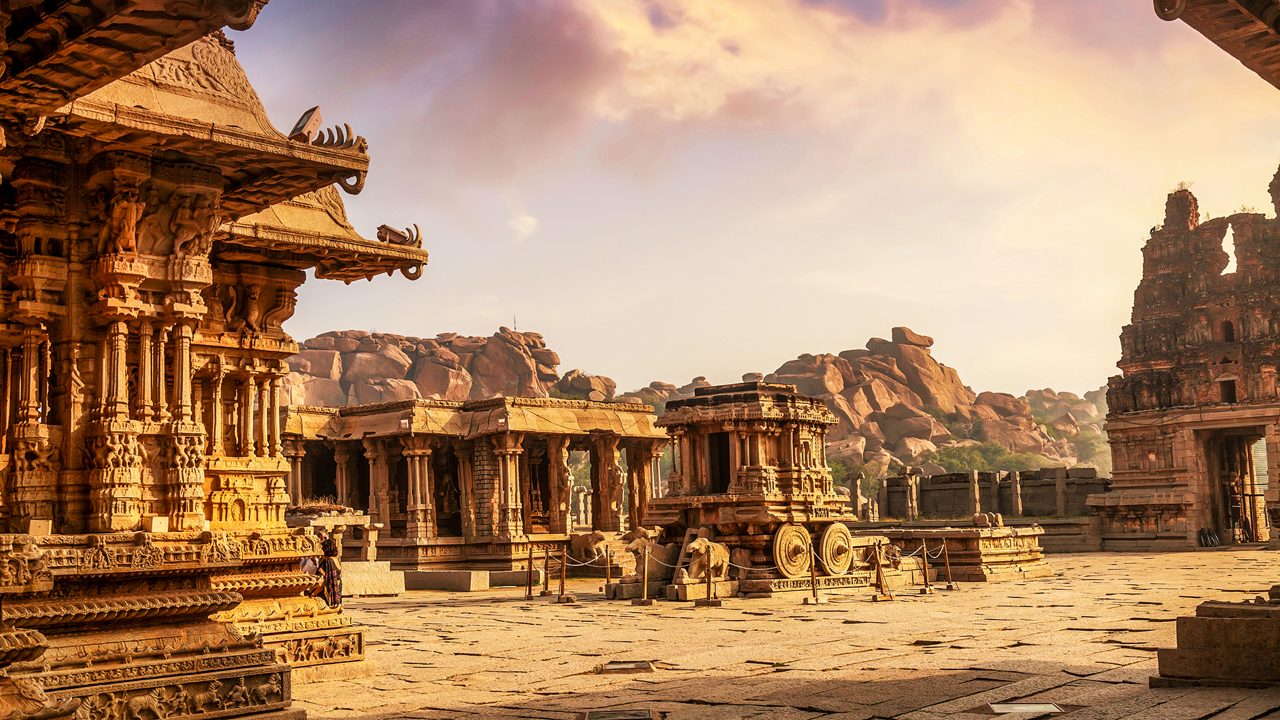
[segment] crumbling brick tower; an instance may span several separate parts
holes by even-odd
[[[1265,493],[1267,477],[1276,477],[1280,453],[1280,404],[1275,377],[1280,356],[1280,220],[1251,211],[1201,222],[1196,197],[1185,188],[1168,195],[1164,224],[1153,229],[1144,249],[1143,277],[1135,293],[1131,323],[1122,329],[1121,375],[1109,379],[1107,429],[1115,466],[1112,491],[1089,499],[1102,516],[1104,548],[1117,550],[1178,549],[1201,544],[1264,541],[1268,536]],[[1280,209],[1280,172],[1269,186],[1274,203]]]

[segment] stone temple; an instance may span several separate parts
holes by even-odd
[[[0,522],[10,534],[0,536],[0,668],[0,717],[300,717],[289,705],[293,667],[359,660],[363,639],[342,612],[307,594],[319,581],[299,571],[300,559],[320,555],[320,543],[310,530],[285,525],[289,463],[283,452],[279,391],[286,358],[298,348],[281,326],[293,313],[305,272],[346,281],[397,270],[416,278],[427,259],[415,232],[389,234],[390,242],[364,240],[347,223],[339,191],[360,192],[368,166],[367,143],[347,128],[316,133],[317,110],[289,136],[272,126],[220,27],[248,28],[265,2],[250,0],[125,0],[120,2],[0,3],[0,103],[5,144],[0,153],[0,461]]]
[[[1265,494],[1267,477],[1277,477],[1280,460],[1280,397],[1276,392],[1280,360],[1280,221],[1252,211],[1202,221],[1196,197],[1182,188],[1168,195],[1163,223],[1154,229],[1143,251],[1143,277],[1135,294],[1132,322],[1121,332],[1121,375],[1110,379],[1108,390],[1109,417],[1107,427],[1114,463],[1112,490],[1089,501],[1101,516],[1104,549],[1177,549],[1219,542],[1259,542],[1269,539]],[[1280,210],[1280,177],[1271,183],[1272,197]]]

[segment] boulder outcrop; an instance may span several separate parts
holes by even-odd
[[[446,333],[429,338],[351,330],[329,332],[303,342],[301,351],[288,360],[292,371],[286,378],[286,398],[291,404],[336,405],[422,398],[456,401],[477,400],[500,396],[548,397],[554,389],[569,397],[609,399],[616,390],[616,384],[609,378],[573,371],[561,379],[558,369],[560,357],[546,346],[542,335],[503,327],[490,337],[475,337]]]
[[[887,471],[930,462],[937,449],[995,443],[1010,452],[1034,454],[1056,464],[1106,461],[1102,424],[1106,411],[1103,389],[1079,395],[1047,389],[1029,391],[1022,396],[990,391],[976,393],[963,383],[957,371],[933,358],[934,339],[905,327],[892,328],[889,339],[872,338],[862,347],[835,353],[803,354],[768,373],[747,372],[742,379],[795,384],[803,393],[822,398],[840,421],[828,434],[828,457]],[[600,401],[615,399],[618,385],[610,378],[576,369],[559,374],[561,359],[537,333],[502,328],[489,338],[446,333],[426,338],[357,331],[330,332],[303,342],[301,351],[288,360],[292,371],[286,378],[286,399],[290,404],[336,405],[420,398],[465,401],[499,396],[559,397]],[[712,385],[700,375],[681,387],[659,380],[616,398],[650,404],[660,412],[669,400],[691,397],[697,388]]]

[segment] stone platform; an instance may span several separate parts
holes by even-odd
[[[939,577],[945,580],[945,566],[949,561],[951,579],[958,582],[993,582],[1023,580],[1047,577],[1054,575],[1054,569],[1046,562],[1038,541],[1044,530],[1038,526],[1024,527],[891,528],[875,530],[877,534],[887,536],[903,555],[917,552],[925,541],[932,554],[945,543],[946,555],[930,559],[931,569],[939,571]]]
[[[1266,551],[1234,549],[1208,553],[1062,555],[1053,559],[1058,575],[1021,584],[973,583],[927,595],[903,591],[894,602],[871,602],[868,592],[833,593],[826,605],[804,606],[802,592],[755,600],[726,599],[719,609],[660,602],[646,608],[601,598],[598,580],[572,580],[576,604],[558,605],[543,597],[526,602],[519,587],[476,593],[411,593],[399,598],[353,600],[347,608],[378,646],[367,662],[376,664],[376,675],[294,686],[295,701],[313,720],[414,718],[418,720],[578,720],[586,710],[647,709],[670,720],[994,720],[988,702],[1052,702],[1076,708],[1066,714],[1034,717],[1100,720],[1273,719],[1280,710],[1280,688],[1149,688],[1147,679],[1157,671],[1157,649],[1175,645],[1175,619],[1209,599],[1240,600],[1264,594],[1277,578],[1274,556]],[[602,662],[650,659],[653,673],[596,675]]]
[[[392,596],[403,594],[405,590],[405,577],[403,572],[392,570],[388,561],[344,561],[341,566],[344,597]]]

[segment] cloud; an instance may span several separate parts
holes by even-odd
[[[331,120],[347,120],[370,138],[373,166],[367,191],[348,205],[366,228],[403,214],[431,230],[434,276],[413,286],[370,285],[370,292],[405,292],[391,306],[416,307],[420,294],[436,293],[436,330],[477,330],[509,310],[481,311],[457,302],[483,274],[499,307],[519,308],[521,319],[558,338],[561,354],[629,385],[701,374],[728,379],[749,368],[771,367],[800,351],[838,351],[904,322],[946,340],[947,357],[977,389],[1017,390],[1032,386],[1094,387],[1115,369],[1118,331],[1128,314],[1147,229],[1161,220],[1164,195],[1178,180],[1193,180],[1203,208],[1220,215],[1244,204],[1270,207],[1265,190],[1280,150],[1280,94],[1182,23],[1162,23],[1146,3],[1109,0],[681,0],[384,0],[376,5],[328,0],[273,0],[260,24],[244,37],[250,75],[287,121],[318,100]],[[663,319],[661,336],[674,350],[639,355],[628,341],[605,342],[582,327],[624,326],[629,312]],[[619,294],[611,273],[584,273],[550,290],[527,279],[560,276],[565,257],[583,258],[642,280],[644,292]],[[735,297],[735,312],[724,313],[723,297]],[[335,321],[318,313],[317,332]],[[591,293],[609,301],[581,303]]]
[[[522,210],[518,210],[508,221],[508,226],[514,234],[515,239],[517,243],[522,243],[536,233],[539,227],[539,220],[535,217],[527,213]]]

